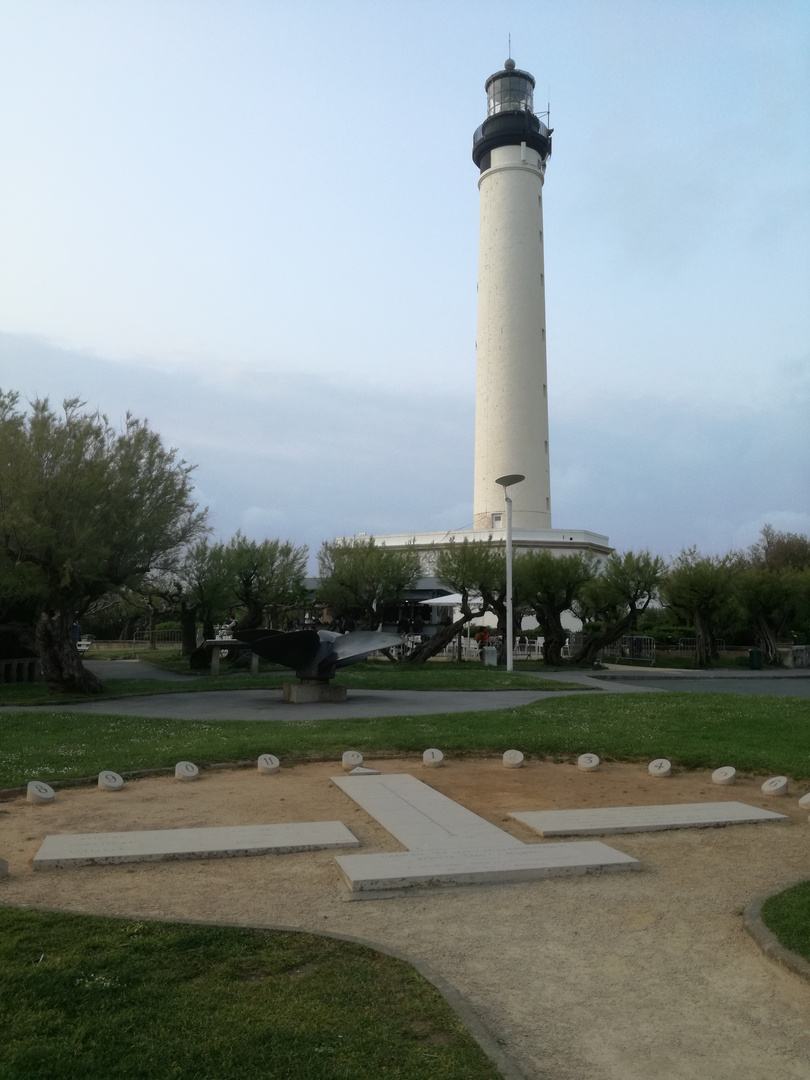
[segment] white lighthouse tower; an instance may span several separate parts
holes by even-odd
[[[551,518],[542,193],[546,166],[551,153],[551,130],[533,112],[534,77],[510,60],[486,81],[487,117],[474,134],[472,157],[479,170],[480,212],[473,522],[439,532],[411,532],[375,537],[380,546],[418,551],[423,559],[424,591],[435,597],[442,586],[434,577],[438,553],[464,541],[503,544],[508,551],[510,533],[518,554],[541,550],[560,555],[582,552],[602,560],[612,552],[608,536],[588,530],[551,527]],[[357,541],[367,539],[366,532],[349,539]],[[511,523],[506,511],[511,502]]]
[[[534,77],[507,59],[503,69],[486,79],[487,118],[474,134],[473,159],[479,170],[480,211],[473,529],[495,531],[503,526],[504,492],[495,479],[506,474],[522,474],[526,479],[512,490],[514,528],[535,533],[551,529],[542,191],[547,160],[551,153],[551,131],[533,112]]]

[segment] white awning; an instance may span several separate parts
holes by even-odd
[[[419,605],[458,607],[462,602],[462,595],[459,593],[453,593],[445,596],[437,597],[427,600],[423,600],[417,601]],[[479,605],[481,601],[480,596],[469,596],[468,599],[471,604],[475,606]]]

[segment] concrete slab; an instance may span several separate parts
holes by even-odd
[[[786,820],[786,816],[739,802],[722,801],[701,803],[627,807],[607,807],[593,809],[510,813],[508,816],[524,823],[544,837],[622,833],[698,827],[715,827],[733,824],[754,823],[765,821]]]
[[[33,860],[33,870],[38,870],[88,865],[190,859],[224,858],[272,853],[285,853],[315,849],[360,846],[357,838],[339,821],[122,832],[48,835]]]
[[[427,852],[492,849],[520,849],[526,846],[520,841],[409,774],[390,774],[353,779],[349,776],[332,777],[333,782],[412,852],[417,851]]]
[[[353,894],[377,894],[391,890],[421,887],[443,887],[482,883],[533,881],[551,877],[634,869],[640,869],[639,861],[604,844],[593,842],[523,845],[501,849],[425,852],[412,852],[337,856],[336,861],[346,883]]]
[[[368,778],[333,777],[333,782],[410,850],[405,852],[336,857],[336,862],[353,898],[371,897],[406,888],[462,885],[475,883],[528,881],[555,876],[638,868],[637,860],[596,841],[564,844],[525,844],[407,773]]]

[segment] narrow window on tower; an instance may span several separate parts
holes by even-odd
[[[548,455],[548,441],[546,440],[544,444],[545,450],[545,454]]]
[[[541,328],[543,329],[541,331],[543,340],[545,340],[545,328]]]
[[[545,399],[547,396],[547,384],[543,384],[543,395]]]
[[[546,506],[547,510],[550,510],[550,498],[548,497],[546,497]]]

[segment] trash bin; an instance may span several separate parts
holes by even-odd
[[[763,664],[763,654],[762,649],[754,648],[749,650],[749,667],[754,670],[762,670]]]
[[[483,649],[483,662],[485,666],[497,666],[497,648],[490,646],[485,646]]]

